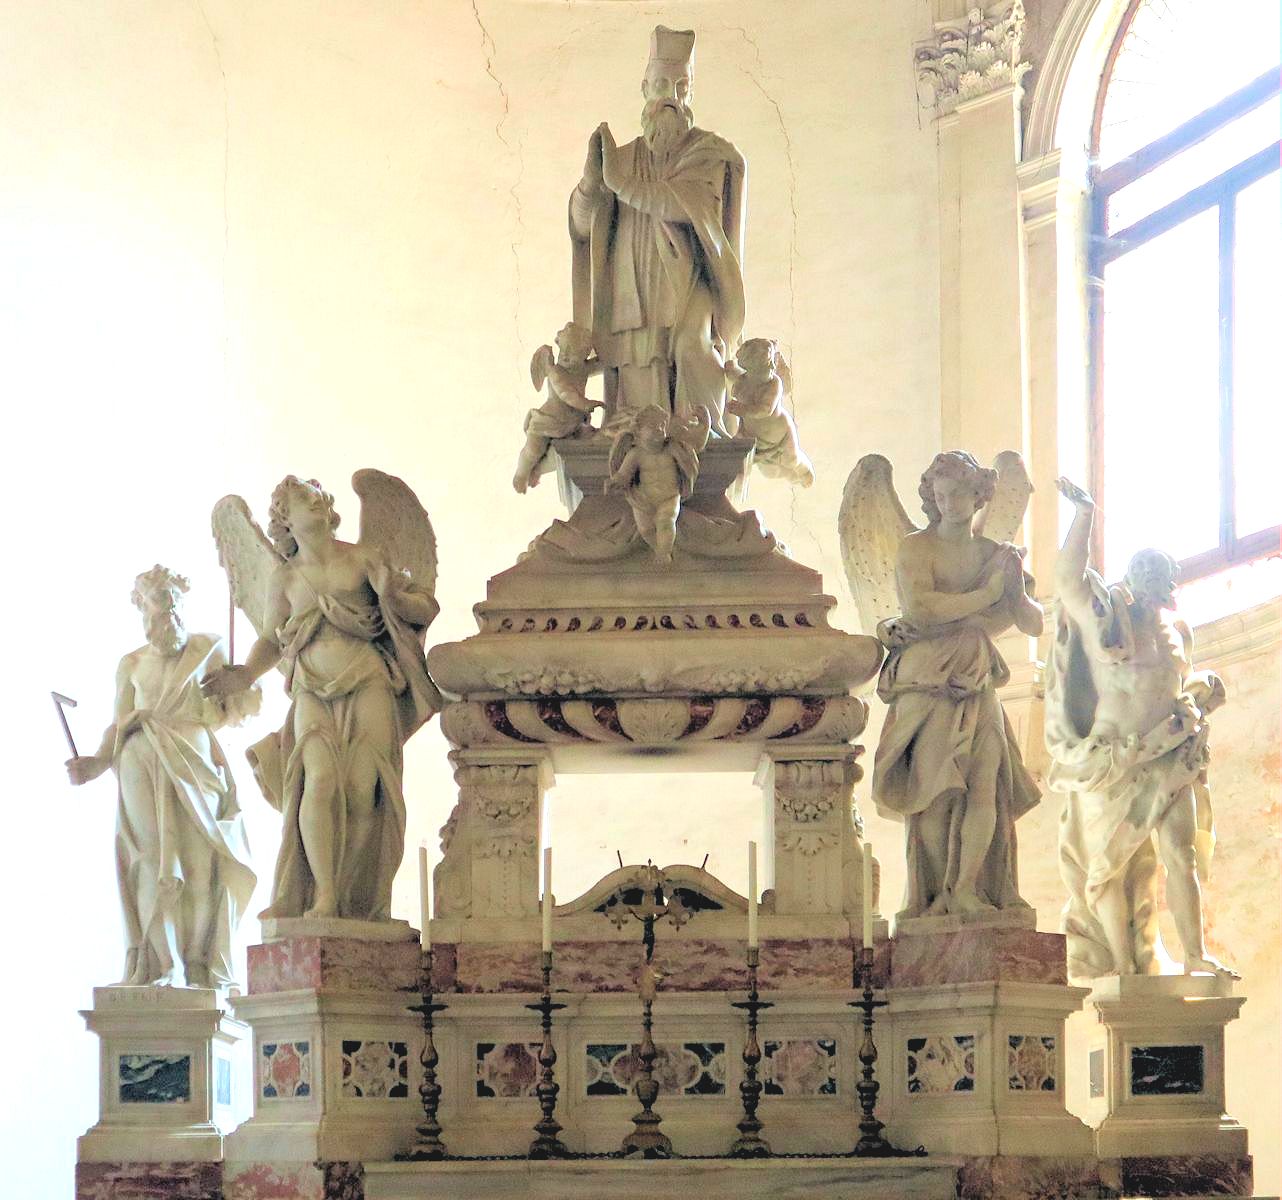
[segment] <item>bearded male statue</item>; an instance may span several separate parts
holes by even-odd
[[[726,139],[694,127],[691,107],[694,33],[658,27],[652,33],[650,56],[643,82],[642,136],[620,147],[604,122],[591,136],[583,176],[569,200],[569,220],[573,253],[573,321],[591,330],[605,376],[606,424],[655,404],[686,421],[706,409],[714,436],[733,433],[737,418],[725,416],[725,364],[740,342],[745,313],[742,261],[745,162]]]
[[[1142,550],[1132,558],[1122,585],[1109,586],[1086,565],[1095,505],[1087,493],[1062,477],[1056,485],[1077,511],[1055,566],[1059,613],[1046,675],[1045,741],[1052,760],[1047,785],[1067,798],[1059,830],[1060,871],[1070,896],[1064,914],[1070,975],[1076,978],[1162,973],[1157,907],[1158,861],[1166,870],[1165,896],[1181,944],[1184,971],[1238,976],[1210,956],[1205,946],[1201,887],[1206,878],[1214,840],[1207,775],[1208,714],[1224,702],[1224,687],[1216,675],[1191,669],[1192,638],[1187,625],[1168,614],[1174,607],[1175,561],[1159,550]]]
[[[123,657],[117,671],[114,717],[95,754],[75,757],[66,763],[71,784],[82,785],[113,769],[118,783],[116,858],[127,945],[123,983],[224,988],[232,984],[231,936],[249,901],[256,883],[230,769],[213,731],[255,713],[262,696],[258,689],[226,700],[203,697],[201,680],[227,663],[222,641],[215,635],[186,632],[179,613],[180,598],[188,589],[188,580],[158,564],[137,577],[131,599],[143,614],[147,643]]]

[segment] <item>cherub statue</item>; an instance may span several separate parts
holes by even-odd
[[[1045,740],[1052,759],[1047,785],[1067,798],[1058,836],[1061,873],[1070,895],[1064,913],[1070,975],[1085,979],[1114,974],[1161,974],[1162,967],[1157,908],[1157,859],[1166,870],[1165,896],[1183,949],[1184,970],[1237,978],[1236,973],[1206,953],[1200,886],[1207,876],[1214,839],[1207,775],[1208,714],[1224,702],[1224,687],[1217,675],[1191,671],[1192,636],[1187,626],[1167,613],[1174,608],[1175,562],[1160,550],[1141,550],[1131,561],[1122,584],[1111,586],[1086,565],[1095,505],[1088,493],[1062,477],[1056,486],[1077,510],[1055,567],[1059,606],[1046,676]]]
[[[791,392],[791,372],[774,339],[754,338],[745,341],[738,351],[734,366],[727,372],[733,381],[727,411],[740,418],[742,433],[756,440],[755,462],[765,475],[783,478],[806,487],[812,486],[815,478],[812,464],[800,447],[796,425],[784,405],[784,400]]]
[[[698,471],[698,456],[708,442],[711,421],[705,409],[696,409],[694,416],[686,420],[677,419],[655,404],[639,409],[616,435],[609,461],[610,472],[604,490],[622,489],[631,508],[639,534],[654,552],[657,562],[671,564],[681,501],[691,496]]]
[[[529,410],[524,425],[526,440],[519,457],[512,484],[519,494],[537,485],[543,460],[553,440],[584,435],[592,430],[590,415],[603,402],[586,397],[586,381],[604,369],[592,351],[592,336],[590,330],[571,322],[558,333],[555,339],[557,349],[555,357],[551,346],[542,345],[531,359],[531,378],[536,390],[541,390],[546,382],[548,389],[547,399],[537,408]]]
[[[427,673],[423,649],[425,631],[437,614],[435,539],[428,516],[404,481],[373,469],[356,472],[351,483],[362,502],[360,538],[355,544],[335,539],[339,518],[330,495],[316,481],[287,476],[272,493],[267,537],[238,496],[225,497],[213,508],[213,531],[236,601],[259,634],[244,664],[213,672],[205,688],[210,696],[234,696],[279,664],[292,704],[284,728],[253,746],[248,755],[266,798],[284,814],[284,830],[267,917],[342,917],[382,921],[390,919],[391,886],[403,853],[405,806],[401,783],[403,743],[441,707],[441,698]]]
[[[924,530],[912,525],[894,491],[890,463],[878,454],[862,458],[846,483],[838,525],[846,569],[866,633],[874,631],[888,650],[877,693],[890,706],[875,758],[872,791],[879,813],[905,820],[908,877],[902,918],[1030,908],[1018,895],[1015,821],[1040,799],[996,694],[1010,674],[993,641],[1013,625],[1029,637],[1040,634],[1044,615],[1032,596],[1033,579],[1023,570],[1023,552],[1006,541],[1019,530],[1031,488],[1022,459],[1011,451],[998,456],[995,469],[983,469],[969,453],[954,450],[938,455],[921,478],[919,493],[928,521]]]
[[[178,610],[189,580],[158,564],[137,577],[131,599],[142,613],[147,643],[123,657],[117,670],[114,718],[95,753],[70,759],[66,765],[71,783],[78,786],[114,769],[118,787],[116,858],[127,945],[123,984],[226,988],[234,982],[231,954],[231,935],[250,900],[256,882],[231,772],[213,731],[257,712],[262,693],[255,687],[225,701],[202,696],[200,680],[227,662],[223,642],[213,634],[187,633]]]

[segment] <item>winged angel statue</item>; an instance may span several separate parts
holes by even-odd
[[[381,921],[390,919],[391,886],[402,857],[405,823],[401,760],[405,741],[441,707],[441,699],[425,668],[424,633],[437,614],[435,538],[428,515],[404,481],[376,470],[360,470],[351,482],[362,503],[359,541],[353,544],[334,537],[339,521],[332,498],[317,481],[288,476],[272,491],[266,535],[241,497],[225,496],[212,511],[213,532],[235,601],[259,634],[243,665],[225,667],[207,680],[206,692],[224,697],[243,691],[274,666],[281,668],[292,703],[285,726],[247,751],[257,779],[268,801],[283,813],[285,825],[267,917],[342,917]]]
[[[998,454],[994,469],[985,469],[966,451],[939,453],[920,480],[919,495],[928,523],[920,529],[910,520],[895,491],[890,463],[879,454],[862,457],[847,481],[839,516],[839,533],[846,571],[865,632],[876,634],[888,651],[878,683],[878,695],[890,706],[874,762],[873,797],[881,815],[906,821],[907,887],[901,918],[1030,908],[1018,895],[1014,821],[1037,803],[1040,797],[996,694],[1010,674],[993,641],[1012,626],[1032,637],[1041,633],[1044,613],[1032,597],[1033,579],[1023,568],[1023,552],[1010,543],[1020,528],[1032,487],[1020,456],[1010,451]]]

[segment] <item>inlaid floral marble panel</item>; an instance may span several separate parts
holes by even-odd
[[[191,1100],[191,1056],[184,1054],[137,1054],[122,1054],[119,1058],[119,1100],[124,1103],[183,1103]]]
[[[312,1061],[309,1041],[288,1041],[260,1044],[260,1059],[261,1097],[265,1099],[296,1099],[310,1096],[312,1088]]]
[[[475,1093],[478,1098],[516,1098],[534,1095],[540,1069],[537,1057],[541,1043],[495,1043],[483,1042],[475,1044],[476,1073]]]
[[[1057,1048],[1056,1037],[1050,1036],[1010,1034],[1008,1038],[1007,1065],[1008,1069],[1008,1089],[1012,1091],[1041,1092],[1055,1093],[1057,1086],[1056,1070]]]
[[[708,1096],[726,1094],[725,1044],[721,1042],[692,1042],[658,1044],[654,1072],[662,1095]],[[636,1045],[610,1043],[585,1045],[586,1091],[589,1096],[620,1096],[629,1094],[641,1067]]]
[[[762,1045],[763,1056],[760,1069],[766,1095],[789,1096],[829,1096],[838,1094],[837,1060],[836,1041],[830,1038],[767,1040]]]
[[[906,1072],[907,1092],[916,1095],[943,1095],[974,1092],[975,1086],[975,1034],[933,1035],[906,1039]]]
[[[408,1047],[405,1041],[365,1040],[344,1040],[341,1044],[341,1095],[348,1099],[398,1099],[408,1097]]]
[[[1204,1086],[1204,1048],[1200,1045],[1149,1045],[1132,1047],[1130,1056],[1131,1076],[1131,1093],[1135,1096],[1164,1096],[1201,1094]]]

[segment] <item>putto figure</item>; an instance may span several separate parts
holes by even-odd
[[[879,812],[906,821],[908,879],[902,918],[1030,908],[1018,893],[1015,822],[1041,798],[996,694],[1010,674],[993,640],[1013,626],[1030,637],[1040,634],[1044,620],[1020,551],[1007,540],[1018,532],[1031,488],[1022,460],[1011,451],[998,456],[996,469],[983,469],[969,453],[954,450],[938,455],[921,478],[919,493],[928,522],[924,530],[913,526],[894,492],[890,464],[880,454],[862,458],[847,482],[839,519],[843,556],[866,632],[875,631],[888,650],[877,693],[890,706],[875,758],[872,793]]]
[[[583,176],[570,198],[569,215],[573,254],[574,321],[589,328],[605,371],[606,420],[654,404],[684,420],[705,409],[714,432],[724,434],[725,362],[738,346],[744,321],[743,248],[744,160],[729,141],[693,126],[692,107],[694,32],[655,28],[643,83],[642,136],[619,148],[605,123],[591,135]]]
[[[436,572],[435,540],[428,516],[404,482],[374,470],[357,471],[351,484],[362,501],[360,540],[354,545],[334,537],[339,521],[332,498],[318,483],[287,475],[272,494],[267,540],[240,497],[224,497],[213,510],[214,535],[236,599],[259,635],[244,664],[213,673],[205,689],[212,696],[235,696],[279,663],[292,703],[284,728],[253,746],[248,754],[265,797],[284,814],[284,830],[267,917],[341,917],[380,921],[390,920],[391,886],[403,853],[405,806],[402,785],[403,743],[440,708],[440,696],[427,673],[423,650],[425,631],[439,611],[433,596]]]
[[[563,438],[589,436],[593,431],[590,421],[591,412],[603,402],[586,397],[585,390],[587,380],[601,369],[599,361],[592,353],[591,332],[571,322],[556,335],[556,355],[550,345],[541,346],[534,354],[531,363],[531,379],[536,390],[541,390],[546,382],[548,391],[547,400],[537,408],[529,410],[524,425],[526,440],[519,457],[512,484],[520,494],[539,483],[542,462],[552,442]]]
[[[118,784],[116,858],[127,945],[123,983],[224,988],[232,984],[231,936],[256,886],[233,779],[214,731],[256,712],[262,694],[255,688],[226,701],[205,699],[199,681],[226,664],[223,642],[215,635],[186,632],[178,610],[189,581],[159,564],[136,578],[132,599],[143,615],[147,643],[123,657],[117,671],[114,717],[95,754],[68,760],[69,781],[80,786],[113,768]]]
[[[795,423],[783,403],[791,389],[791,372],[774,339],[754,338],[745,341],[738,352],[735,364],[728,372],[733,381],[727,411],[740,419],[740,434],[755,439],[755,465],[767,476],[780,477],[809,488],[815,478],[813,466],[801,448]]]
[[[705,409],[687,421],[674,420],[665,410],[652,404],[636,413],[629,424],[616,435],[609,462],[610,474],[604,490],[622,489],[632,511],[638,532],[654,552],[656,562],[671,564],[681,502],[691,496],[698,471],[698,456],[707,444],[709,433]]]
[[[1131,559],[1123,584],[1110,587],[1086,565],[1095,505],[1086,492],[1062,477],[1056,485],[1077,510],[1055,567],[1059,606],[1046,678],[1045,739],[1052,761],[1047,785],[1067,798],[1058,836],[1061,873],[1070,895],[1064,914],[1070,974],[1081,980],[1116,974],[1161,974],[1163,957],[1158,930],[1157,867],[1159,856],[1166,872],[1165,896],[1182,946],[1185,973],[1208,972],[1237,979],[1237,974],[1210,956],[1205,948],[1200,880],[1209,867],[1214,838],[1207,775],[1209,713],[1222,704],[1226,693],[1218,676],[1191,670],[1192,637],[1187,625],[1167,613],[1174,608],[1175,562],[1160,550],[1142,550]]]

